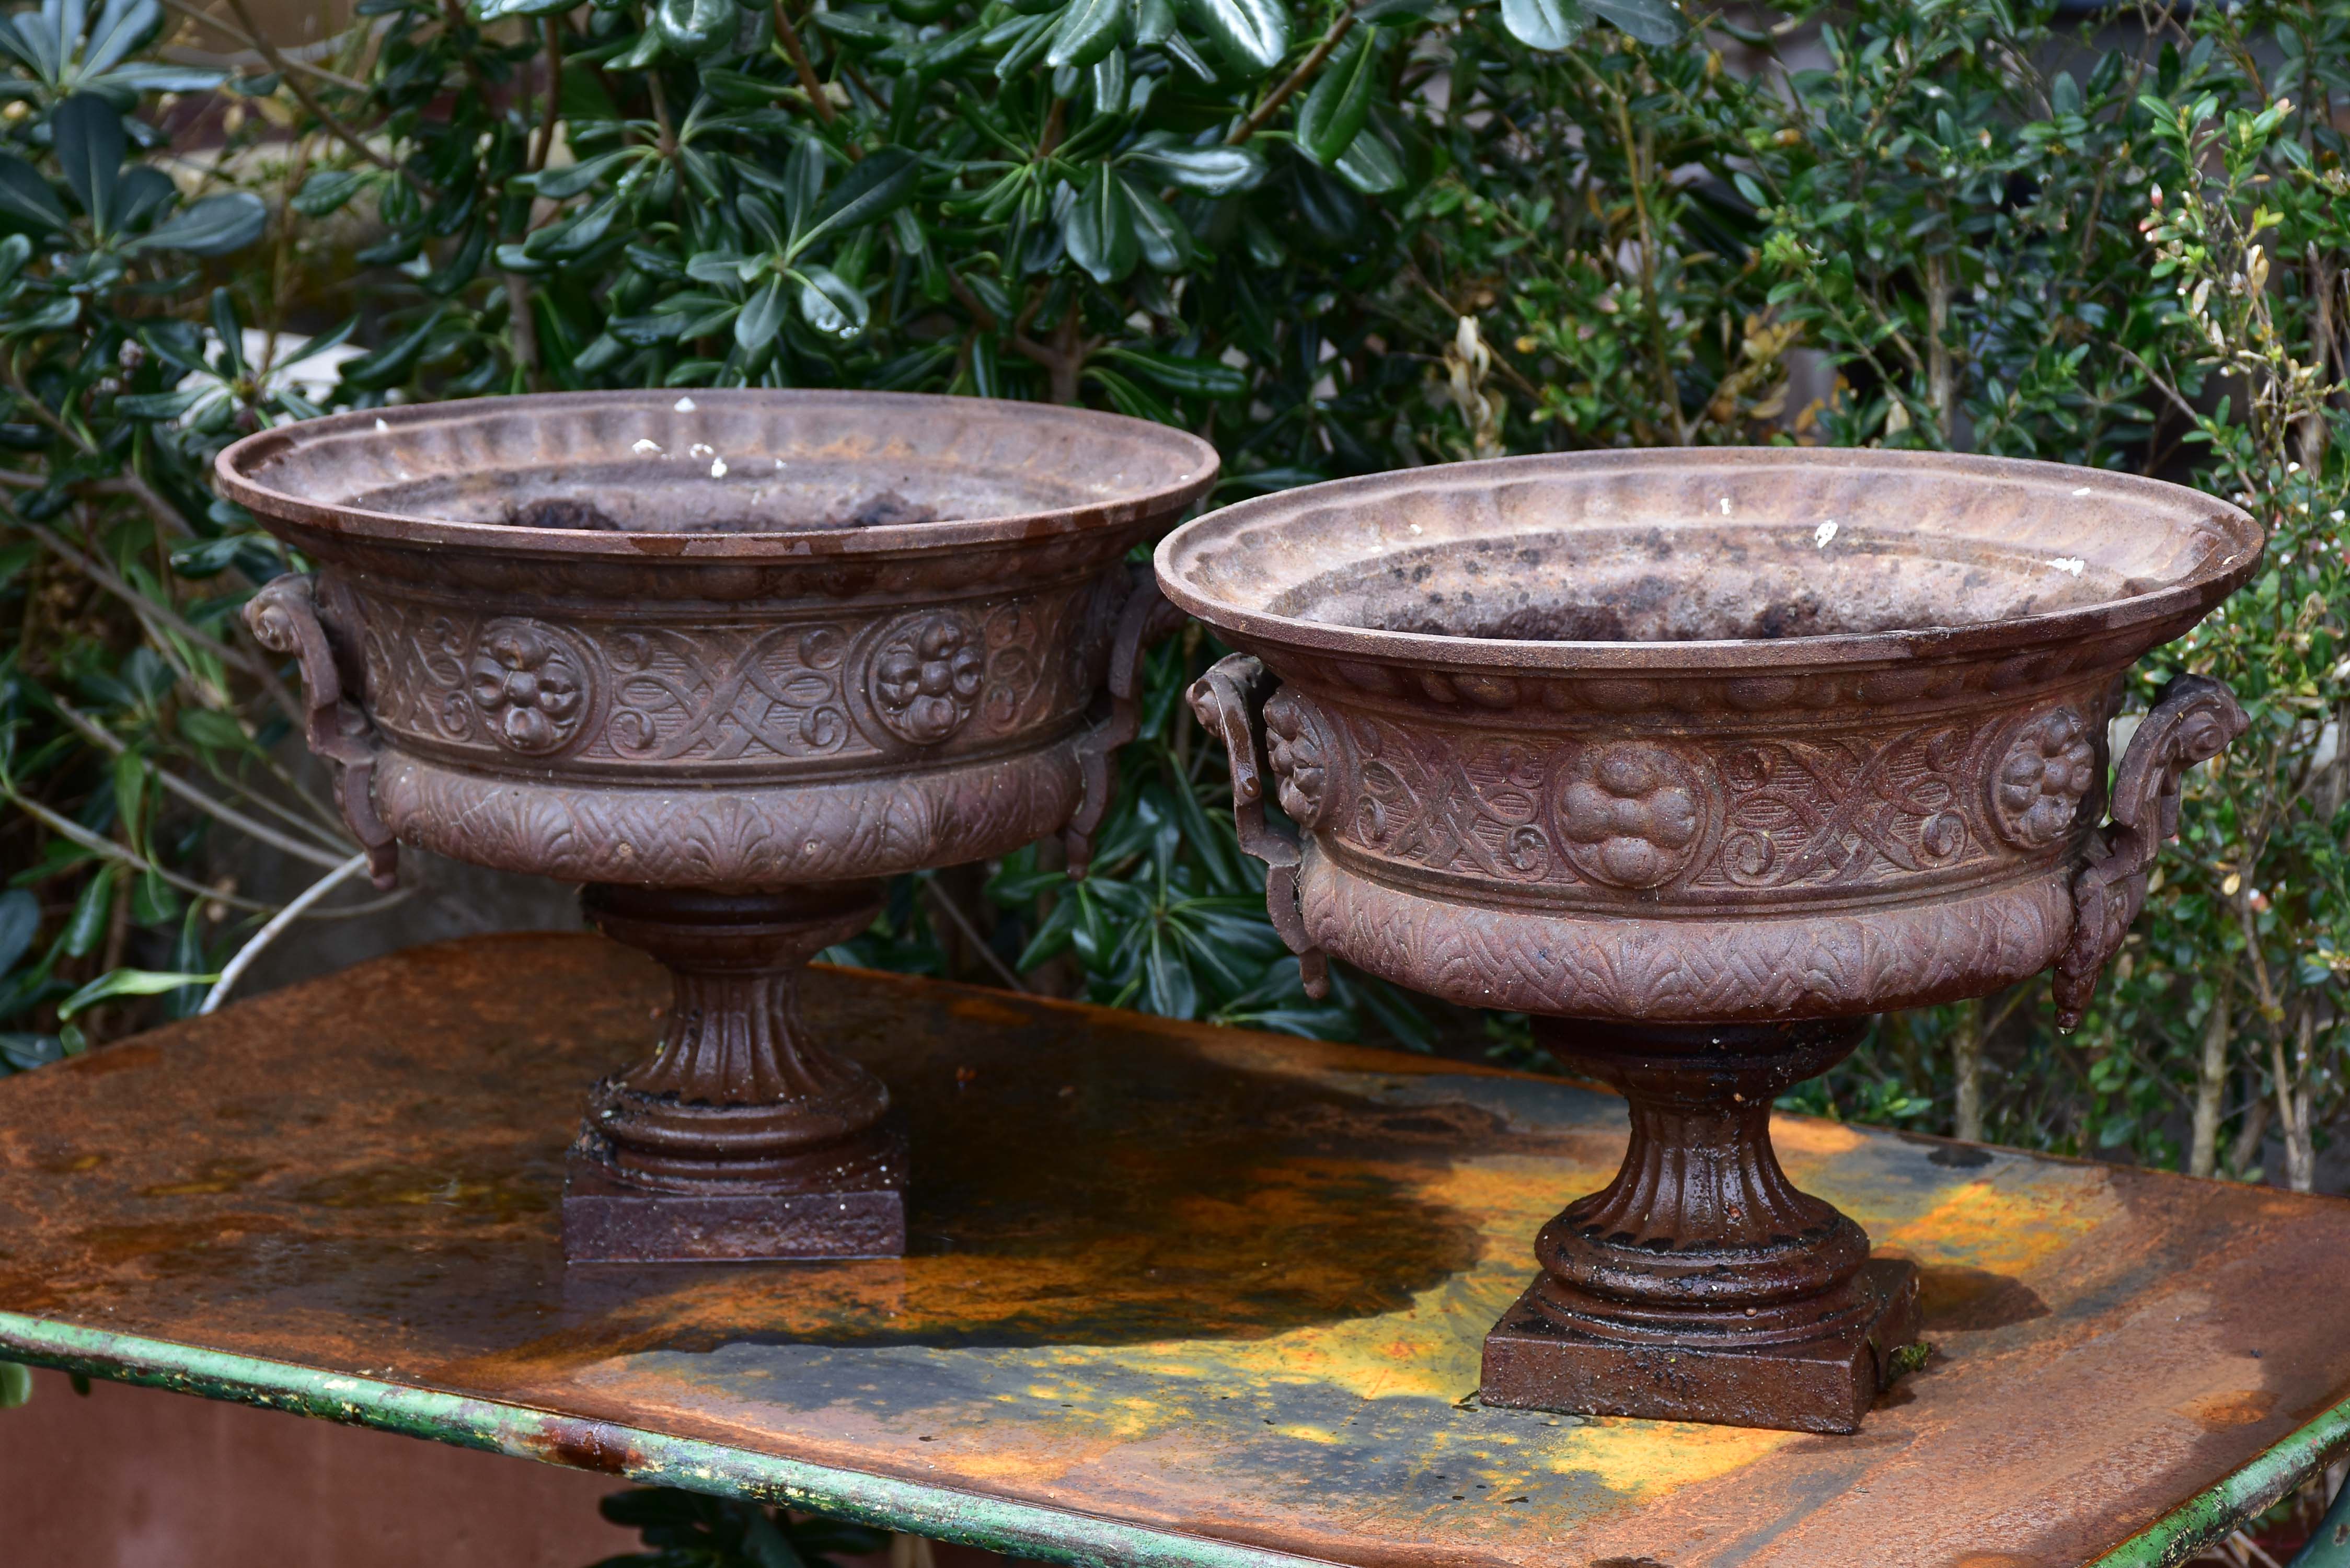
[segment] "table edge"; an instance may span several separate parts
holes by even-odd
[[[2222,1539],[2323,1469],[2337,1455],[2350,1449],[2350,1399],[2344,1399],[2297,1428],[2220,1481],[2187,1500],[2086,1568],[2170,1568]]]
[[[1330,1561],[1045,1505],[993,1498],[966,1490],[847,1469],[499,1401],[0,1311],[0,1356],[59,1371],[268,1408],[656,1485],[763,1502],[1078,1568],[1113,1563],[1139,1568],[1337,1568]]]
[[[503,1402],[0,1311],[0,1350],[12,1359],[70,1373],[269,1408],[657,1485],[765,1502],[1079,1568],[1110,1563],[1139,1568],[1330,1568],[1330,1560],[1118,1521],[1076,1511],[993,1498],[965,1490],[847,1469]],[[2272,1505],[2350,1446],[2350,1400],[2345,1398],[2084,1568],[2170,1568]]]

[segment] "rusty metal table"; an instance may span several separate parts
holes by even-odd
[[[653,966],[593,937],[531,936],[420,949],[0,1084],[0,1355],[701,1490],[751,1496],[1052,1561],[1180,1564],[1917,1564],[1938,1568],[2172,1563],[2297,1484],[2350,1438],[2350,1203],[1781,1117],[1775,1137],[1793,1175],[1924,1268],[1929,1361],[1846,1438],[1483,1408],[1473,1397],[1482,1334],[1533,1271],[1523,1241],[1563,1199],[1611,1172],[1625,1136],[1618,1102],[1555,1081],[901,979],[830,971],[810,982],[817,1021],[900,1086],[918,1136],[910,1257],[871,1262],[659,1268],[562,1265],[555,1207],[578,1085],[641,1052],[665,990]]]

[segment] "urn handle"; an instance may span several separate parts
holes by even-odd
[[[1237,653],[1221,660],[1190,688],[1187,698],[1201,724],[1222,740],[1229,754],[1235,821],[1242,850],[1266,865],[1266,903],[1273,926],[1299,961],[1306,992],[1317,1000],[1329,994],[1326,958],[1306,931],[1297,895],[1303,847],[1294,831],[1266,819],[1266,782],[1271,774],[1263,710],[1278,683],[1254,657]]]
[[[2089,861],[2074,878],[2074,925],[2070,942],[2057,961],[2054,986],[2057,1026],[2067,1033],[2079,1025],[2105,967],[2118,950],[2147,895],[2148,876],[2161,844],[2177,835],[2181,777],[2189,768],[2215,757],[2247,729],[2249,722],[2229,687],[2205,676],[2181,675],[2168,683],[2150,713],[2136,731],[2113,778],[2108,824],[2099,828],[2088,844]]]
[[[396,884],[397,851],[395,836],[377,815],[371,794],[372,771],[380,747],[378,738],[358,701],[346,700],[342,668],[317,605],[318,578],[316,573],[283,575],[264,585],[244,607],[244,618],[256,641],[265,649],[296,658],[308,707],[306,738],[310,750],[337,771],[338,805],[347,826],[366,852],[375,886],[388,889]]]
[[[1148,649],[1183,624],[1185,616],[1163,597],[1149,566],[1128,567],[1129,589],[1120,602],[1111,638],[1107,683],[1111,704],[1108,715],[1081,737],[1077,747],[1081,791],[1078,805],[1063,831],[1068,875],[1082,879],[1089,867],[1096,835],[1114,799],[1117,777],[1114,766],[1117,751],[1135,738],[1139,725],[1144,657]]]

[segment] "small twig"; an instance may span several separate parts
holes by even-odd
[[[298,725],[307,719],[307,709],[296,701],[271,670],[261,660],[196,628],[172,610],[140,593],[104,566],[78,550],[45,524],[26,523],[26,530],[101,588],[126,602],[143,618],[151,617],[201,648],[255,676],[284,711]]]
[[[782,44],[818,119],[828,127],[836,121],[837,112],[830,101],[807,54],[801,37],[787,17],[782,0],[773,0],[773,18],[778,41]]]
[[[1306,57],[1227,136],[1226,145],[1240,145],[1267,126],[1284,103],[1313,78],[1355,25],[1360,0],[1351,0]]]
[[[256,54],[264,54],[263,47],[257,38],[205,12],[176,0],[162,0],[166,8],[209,27],[239,43]],[[286,65],[302,70],[336,88],[364,94],[369,90],[365,84],[298,57],[281,54],[279,57]]]
[[[1028,989],[988,943],[980,936],[974,926],[951,896],[932,878],[927,884],[927,889],[933,902],[1009,988],[1025,993]]]
[[[369,854],[362,852],[339,864],[277,912],[234,954],[197,1010],[199,1014],[209,1014],[220,1005],[238,978],[274,940],[300,918],[317,901],[349,877],[369,868]]]
[[[560,117],[561,84],[563,67],[559,17],[550,16],[543,18],[543,32],[548,72],[547,97],[539,133],[528,156],[526,169],[534,174],[542,169],[551,153]]]
[[[8,784],[0,784],[0,795],[68,841],[100,857],[118,861],[138,871],[155,875],[164,882],[193,897],[257,912],[271,912],[276,907],[243,898],[199,883],[175,873],[65,817]]]
[[[165,790],[258,841],[324,867],[341,865],[344,857],[296,841],[252,818],[142,757],[141,763]],[[52,705],[72,728],[118,757],[130,750],[124,742],[64,701],[51,697]]]
[[[92,488],[102,493],[120,493],[137,500],[164,526],[164,531],[183,538],[196,538],[196,531],[182,513],[132,468],[127,467],[117,480],[100,482]]]
[[[401,163],[395,161],[374,148],[338,119],[293,73],[293,65],[274,44],[268,41],[252,17],[244,0],[228,0],[229,5],[251,36],[250,41],[268,63],[284,77],[286,85],[301,103],[336,138],[369,162],[405,180],[421,194],[432,194],[431,187]]]
[[[339,920],[364,918],[409,901],[419,889],[414,886],[409,886],[361,903],[328,909],[311,909],[306,917],[314,921]]]

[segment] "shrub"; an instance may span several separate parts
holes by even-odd
[[[1462,9],[1428,0],[910,0],[850,5],[369,0],[338,53],[296,60],[253,38],[267,64],[203,111],[236,122],[208,178],[266,186],[274,216],[234,275],[167,274],[155,223],[228,223],[231,207],[140,208],[107,240],[56,154],[60,125],[100,99],[141,143],[158,140],[130,98],[204,87],[88,45],[71,80],[28,70],[9,137],[31,182],[0,172],[0,225],[26,231],[9,322],[13,598],[26,624],[5,691],[19,900],[0,907],[19,1058],[70,1045],[56,1012],[101,971],[181,1010],[261,911],[187,876],[205,834],[261,828],[338,861],[297,781],[272,774],[280,692],[227,615],[276,547],[200,486],[203,458],[226,435],[309,407],[266,349],[242,358],[243,320],[353,334],[333,402],[619,385],[845,385],[1081,400],[1200,430],[1225,452],[1227,496],[1407,462],[1572,446],[1765,441],[1960,447],[2165,473],[2240,498],[2277,532],[2270,569],[2169,660],[2234,683],[2256,729],[2196,790],[2138,931],[2085,1031],[2055,1035],[2043,988],[1897,1020],[1804,1104],[1841,1114],[2251,1175],[2272,1123],[2300,1185],[2342,1100],[2343,564],[2341,145],[2331,122],[2346,0],[2138,13],[2071,33],[1998,0],[1869,0],[1835,14],[1803,7],[1760,32],[1717,16],[1689,43],[1661,0],[1596,3],[1527,0]],[[1043,850],[906,882],[860,954],[1199,1017],[1426,1042],[1492,1028],[1503,1056],[1527,1060],[1522,1029],[1432,1010],[1356,976],[1324,1007],[1302,997],[1232,837],[1218,755],[1179,711],[1180,688],[1212,651],[1195,631],[1155,655],[1145,725],[1096,877],[1070,885]],[[110,245],[121,265],[97,288],[83,259]]]

